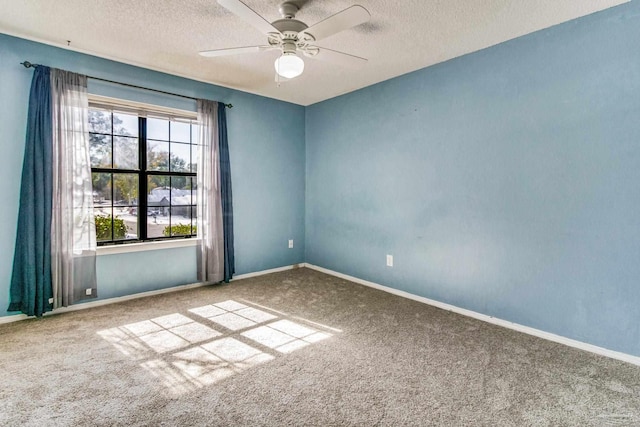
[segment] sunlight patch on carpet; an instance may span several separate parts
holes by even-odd
[[[296,322],[286,318],[286,314],[261,306],[253,307],[232,300],[228,300],[190,309],[183,313],[174,313],[97,332],[100,336],[123,354],[135,360],[141,360],[140,366],[160,381],[169,393],[176,396],[195,389],[210,385],[236,374],[331,337],[333,332],[340,331],[298,317]]]

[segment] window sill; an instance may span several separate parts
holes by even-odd
[[[197,245],[199,241],[197,238],[186,239],[168,240],[151,242],[135,243],[106,246],[97,247],[97,256],[137,252],[186,247],[193,247]]]

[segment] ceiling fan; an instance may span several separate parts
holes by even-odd
[[[294,18],[300,7],[294,3],[286,0],[278,7],[282,18],[269,23],[240,0],[216,0],[219,4],[247,22],[267,36],[267,44],[263,45],[202,51],[198,54],[207,57],[214,57],[274,50],[280,50],[281,54],[274,63],[277,82],[280,76],[289,79],[299,76],[304,71],[304,61],[298,54],[347,66],[360,65],[368,61],[363,58],[314,45],[316,42],[342,31],[366,22],[370,19],[370,14],[363,6],[355,5],[333,15],[310,27],[301,21]]]

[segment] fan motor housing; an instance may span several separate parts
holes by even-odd
[[[296,19],[290,18],[283,18],[285,19],[280,19],[270,23],[283,34],[291,32],[292,33],[298,33],[308,28],[308,26],[303,22]]]

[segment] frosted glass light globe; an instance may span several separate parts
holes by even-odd
[[[301,75],[304,69],[304,61],[294,53],[285,53],[277,58],[274,64],[275,69],[277,74],[283,77],[291,79]]]

